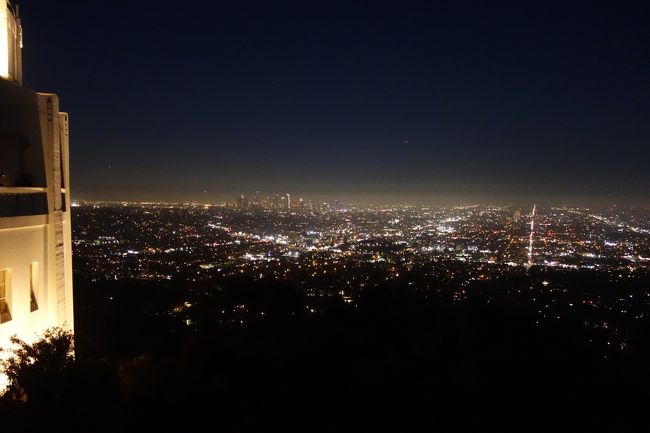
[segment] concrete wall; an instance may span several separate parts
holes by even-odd
[[[50,327],[59,324],[56,306],[56,294],[54,281],[51,281],[51,272],[49,235],[50,227],[47,216],[13,218],[14,228],[5,228],[9,225],[7,221],[0,221],[0,271],[7,269],[11,272],[7,293],[12,319],[5,323],[0,324],[0,346],[7,348],[10,336],[17,334],[20,338],[31,341],[35,335]],[[37,263],[37,269],[35,275],[34,293],[39,307],[35,312],[30,311],[31,268],[33,263]]]

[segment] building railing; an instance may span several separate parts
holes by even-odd
[[[10,195],[29,194],[47,193],[47,188],[43,187],[10,187],[0,186],[0,195]]]
[[[0,217],[13,217],[39,215],[43,215],[48,214],[47,188],[43,187],[6,187],[2,186],[0,189]],[[65,196],[66,190],[62,187],[61,192],[65,202]]]

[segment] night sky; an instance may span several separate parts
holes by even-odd
[[[59,93],[63,110],[70,112],[73,196],[79,199],[105,199],[233,201],[236,194],[261,190],[266,195],[289,192],[307,199],[341,199],[356,202],[446,202],[596,204],[607,202],[648,204],[650,188],[650,9],[647,2],[522,2],[497,8],[493,2],[356,2],[206,1],[184,2],[146,1],[55,1],[21,0],[25,44],[24,55],[25,85],[35,90]]]

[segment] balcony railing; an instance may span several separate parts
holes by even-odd
[[[43,187],[10,187],[0,186],[0,217],[12,217],[38,215],[43,215],[48,213],[47,193],[47,188]],[[62,189],[62,195],[66,191]]]
[[[8,187],[0,186],[0,195],[12,195],[31,194],[46,193],[48,188],[42,187]]]

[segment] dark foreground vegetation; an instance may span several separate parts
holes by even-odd
[[[310,308],[312,300],[279,283],[238,281],[194,292],[188,304],[188,291],[169,285],[148,285],[141,283],[88,283],[76,280],[76,356],[72,358],[69,335],[53,330],[40,345],[26,346],[8,366],[12,386],[2,399],[1,418],[8,431],[193,431],[252,432],[275,431],[327,432],[422,431],[442,432],[567,431],[648,431],[650,392],[648,342],[641,331],[625,350],[606,351],[591,342],[583,327],[566,322],[540,327],[506,301],[489,303],[447,301],[404,287],[384,287],[366,291],[353,305],[336,298],[318,302],[317,308]]]

